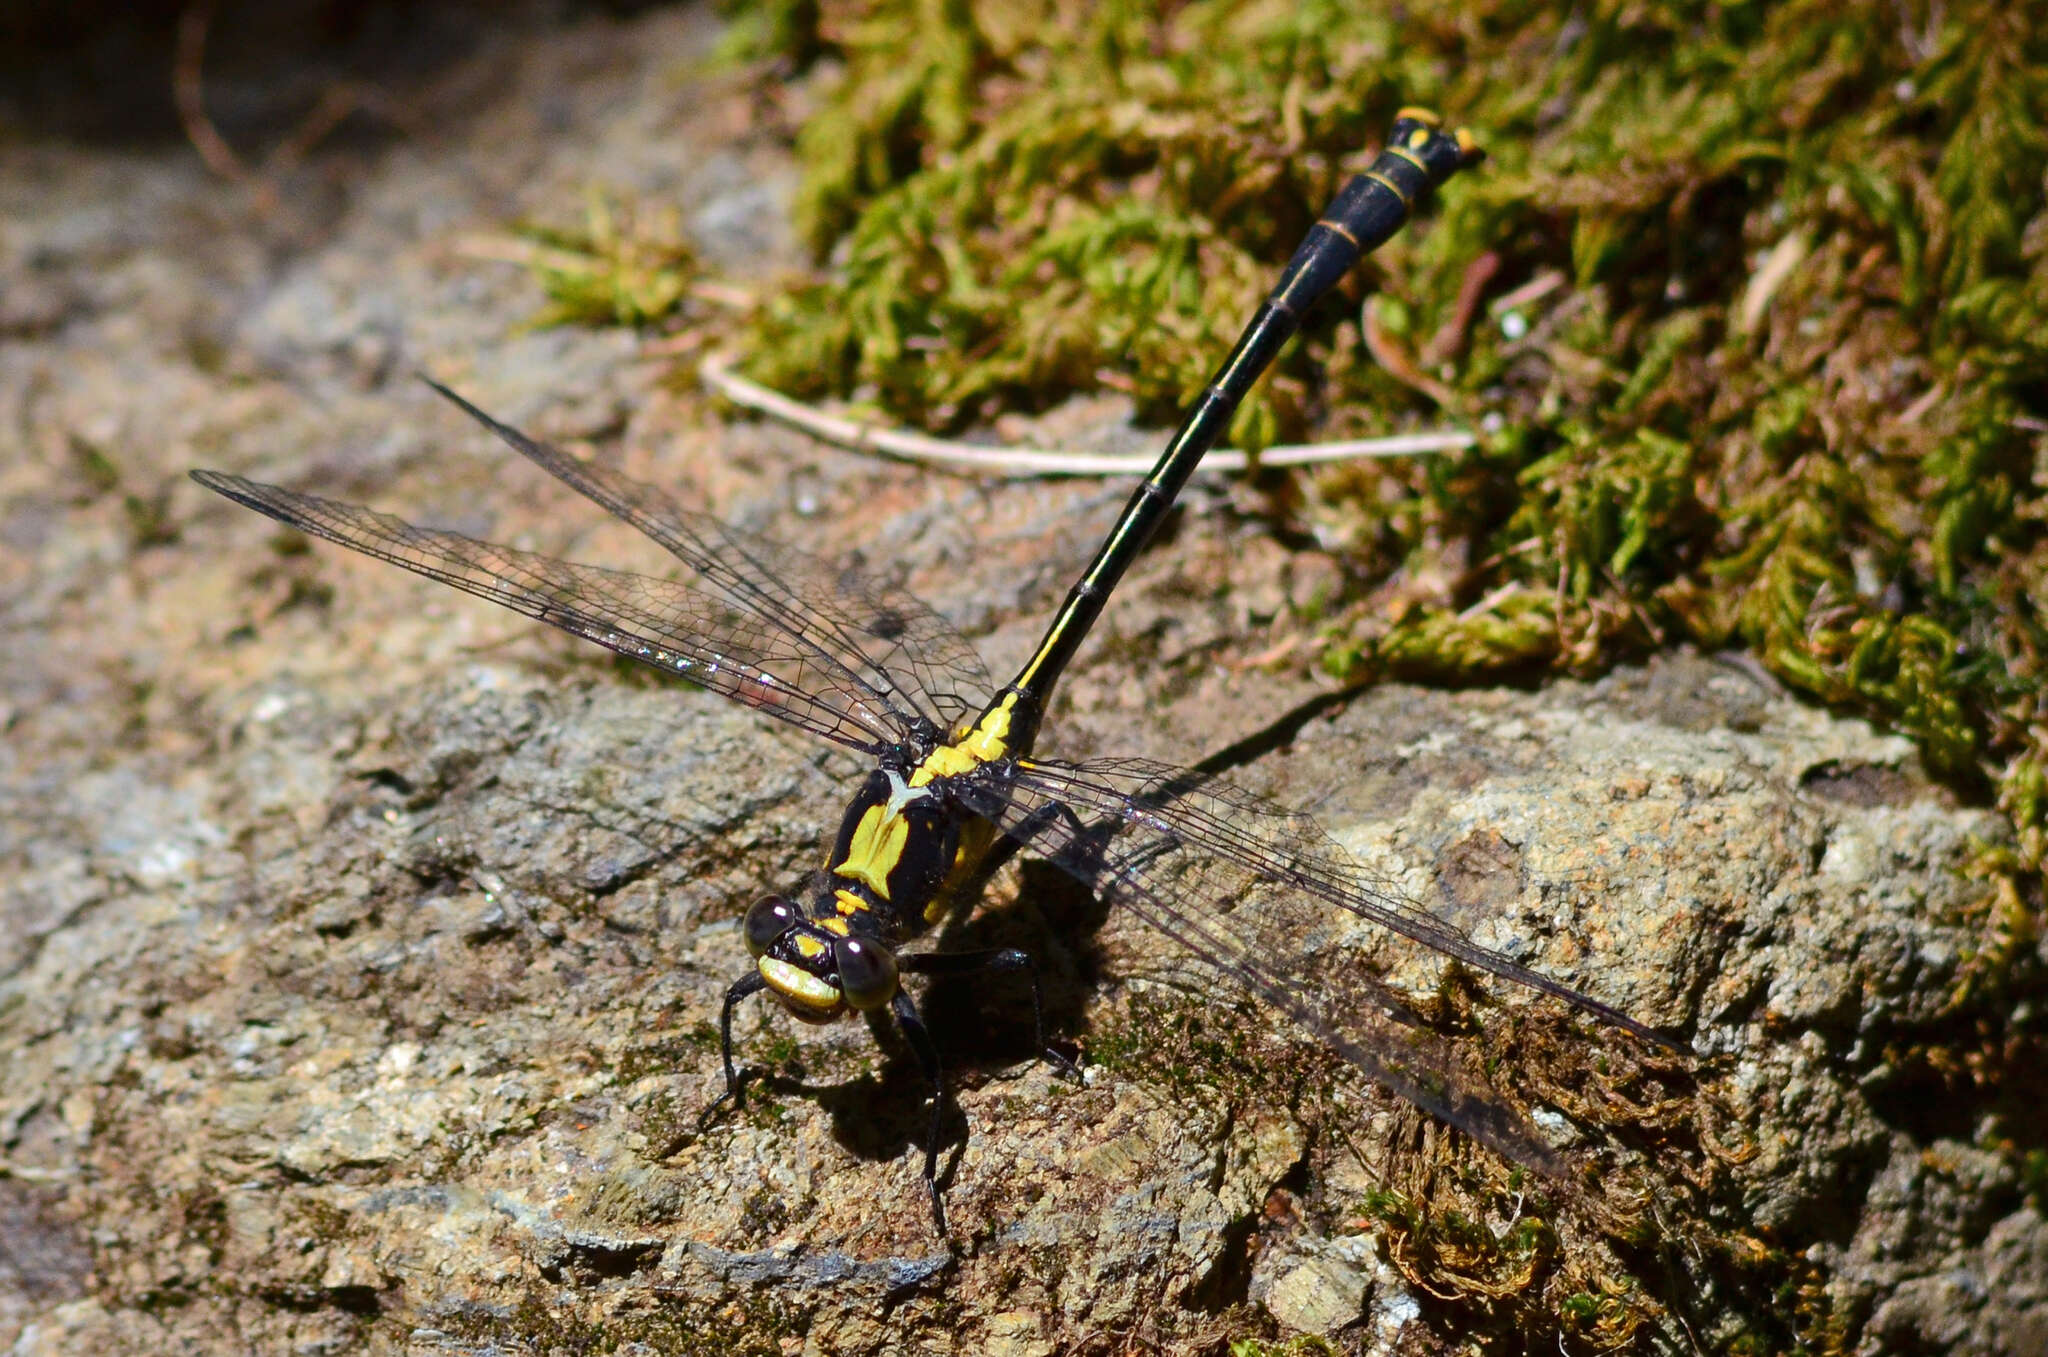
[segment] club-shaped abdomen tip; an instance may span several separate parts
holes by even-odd
[[[1452,133],[1460,151],[1462,165],[1469,168],[1485,158],[1486,152],[1469,129],[1460,127]]]
[[[1397,111],[1390,140],[1429,167],[1438,183],[1458,170],[1469,168],[1484,158],[1485,152],[1469,129],[1459,128],[1448,132],[1444,130],[1442,117],[1431,109],[1419,106],[1406,106]]]

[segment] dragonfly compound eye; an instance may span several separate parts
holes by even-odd
[[[898,985],[898,967],[894,955],[883,945],[857,938],[841,938],[834,943],[835,962],[838,972],[840,989],[848,1005],[857,1010],[866,1011],[880,1008],[894,998]]]
[[[781,896],[769,895],[758,900],[749,910],[745,918],[744,929],[746,945],[751,955],[759,960],[798,920],[799,916],[794,904]]]

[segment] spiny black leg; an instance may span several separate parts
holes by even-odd
[[[1064,802],[1050,801],[1034,810],[1014,828],[1004,831],[983,857],[981,873],[990,876],[1019,851],[1038,830],[1064,816],[1078,837],[1086,833],[1086,828],[1071,807]]]
[[[943,1236],[946,1231],[946,1220],[936,1177],[938,1151],[942,1129],[944,1089],[941,1067],[937,1049],[914,1003],[906,993],[899,989],[891,1003],[900,1028],[913,1051],[930,1087],[932,1111],[925,1157],[924,1177],[930,1193],[936,1229]]]
[[[1092,861],[1095,854],[1099,854],[1116,827],[1114,822],[1090,824],[1082,819],[1071,805],[1062,801],[1049,801],[1034,810],[1014,827],[1006,831],[1002,842],[1009,845],[1007,855],[1026,845],[1042,830],[1056,823],[1062,824],[1069,838],[1064,845],[1048,844],[1035,845],[1048,857],[1062,862],[1081,863]]]
[[[720,1022],[721,1057],[726,1083],[725,1091],[707,1107],[703,1120],[708,1122],[729,1100],[735,1108],[743,1106],[743,1075],[734,1067],[731,1028],[734,1009],[739,1001],[766,988],[766,982],[757,971],[751,971],[729,987],[724,998]]]
[[[1081,1079],[1080,1072],[1069,1060],[1050,1046],[1046,1036],[1043,1008],[1042,986],[1038,969],[1030,954],[1018,949],[992,949],[980,951],[916,953],[898,956],[901,973],[940,977],[951,977],[986,972],[1023,972],[1029,980],[1033,1000],[1035,1044],[1060,1077]]]
[[[1034,810],[1015,827],[998,835],[974,867],[973,880],[978,883],[986,883],[1015,855],[1038,830],[1063,817],[1078,840],[1088,833],[1087,827],[1070,806],[1063,802],[1049,802]]]

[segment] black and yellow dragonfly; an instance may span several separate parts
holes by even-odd
[[[1365,253],[1391,237],[1432,189],[1481,156],[1471,138],[1419,110],[1403,111],[1373,166],[1347,183],[1316,225],[1055,616],[1038,648],[1012,681],[995,689],[969,643],[930,607],[896,586],[828,565],[681,506],[669,494],[525,436],[435,382],[433,387],[521,454],[666,548],[689,570],[683,579],[656,578],[563,561],[219,472],[194,471],[199,483],[283,523],[484,597],[724,695],[874,760],[852,799],[821,870],[792,897],[769,895],[748,909],[742,931],[755,966],[726,992],[720,1026],[727,1101],[743,1098],[743,1076],[732,1064],[731,1021],[737,1002],[765,989],[802,1020],[890,1010],[922,1068],[933,1098],[923,1174],[943,1229],[936,1173],[944,1089],[937,1050],[902,977],[1012,971],[1039,983],[1029,955],[1013,949],[966,952],[900,950],[957,905],[959,880],[1022,846],[1055,863],[1114,907],[1125,909],[1287,1016],[1398,1094],[1522,1162],[1554,1171],[1557,1159],[1515,1111],[1469,1074],[1347,947],[1336,926],[1352,915],[1477,969],[1559,998],[1614,1026],[1662,1042],[1638,1021],[1475,943],[1349,856],[1316,822],[1197,772],[1133,758],[1064,762],[1031,754],[1053,685],[1200,459],[1313,304]]]

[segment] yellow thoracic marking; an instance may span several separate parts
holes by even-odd
[[[909,822],[900,815],[892,814],[886,806],[878,805],[868,808],[852,835],[844,860],[834,866],[832,872],[864,883],[883,900],[889,900],[888,876],[899,860],[910,830]]]
[[[937,777],[962,775],[979,765],[1002,758],[1006,754],[1015,696],[1011,694],[989,711],[957,741],[934,750],[911,774],[907,784],[912,788],[921,788]]]
[[[965,741],[935,749],[912,773],[908,784],[913,788],[919,788],[929,784],[936,777],[964,774],[982,762],[971,755]]]
[[[848,916],[869,911],[869,904],[851,891],[840,889],[835,892],[836,909],[841,916]]]
[[[849,937],[849,927],[845,918],[839,917],[818,919],[817,926],[826,931],[841,937]]]
[[[959,890],[973,875],[994,839],[996,830],[992,822],[976,817],[963,827],[953,862],[943,883],[927,904],[924,912],[926,923],[937,923],[960,902]]]
[[[843,1003],[843,995],[832,985],[791,964],[764,956],[757,964],[763,979],[780,998],[828,1016]]]

